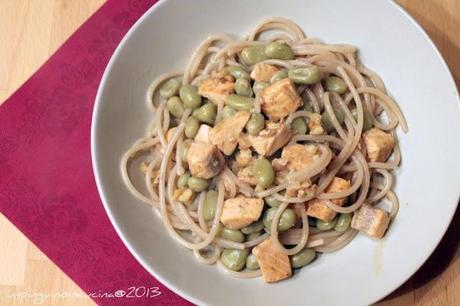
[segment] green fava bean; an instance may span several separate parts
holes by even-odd
[[[245,239],[244,235],[238,230],[234,230],[225,227],[221,230],[220,235],[221,238],[237,242],[243,242]]]
[[[179,97],[175,96],[173,96],[167,100],[166,106],[168,110],[174,117],[179,118],[183,115],[184,111],[184,107],[182,102]]]
[[[307,125],[304,119],[305,118],[298,117],[292,121],[291,126],[296,134],[302,135],[307,133]]]
[[[259,263],[258,263],[256,258],[254,254],[249,254],[246,260],[246,268],[250,270],[255,270],[259,269]]]
[[[304,84],[309,85],[317,83],[321,81],[322,75],[321,71],[320,71],[319,67],[315,66],[308,66],[310,67],[298,68],[294,68],[289,70],[288,75],[289,77],[294,83],[299,84]]]
[[[373,126],[373,120],[371,114],[366,110],[364,110],[363,113],[363,130],[366,131],[372,128]],[[354,109],[352,110],[352,114],[356,122],[357,122],[357,111],[358,110]]]
[[[235,115],[237,111],[233,108],[229,106],[225,106],[222,111],[222,115],[223,119],[229,118]]]
[[[307,248],[294,255],[290,256],[290,261],[292,269],[293,268],[300,268],[309,264],[316,258],[316,253],[313,249]]]
[[[337,222],[334,228],[335,231],[340,232],[345,232],[349,227],[351,223],[352,218],[352,214],[348,213],[346,214],[340,214],[338,218],[337,217]]]
[[[196,201],[194,201],[186,207],[188,208],[186,209],[193,211],[197,211],[198,205],[198,201],[194,200]]]
[[[255,239],[261,236],[262,235],[262,231],[257,231],[259,232],[254,232],[250,234],[247,235],[247,241],[250,241]]]
[[[328,92],[335,92],[339,94],[343,94],[347,91],[348,87],[346,83],[340,78],[335,76],[331,76],[325,79],[325,86]]]
[[[159,92],[161,97],[165,98],[166,99],[170,98],[178,94],[181,86],[181,82],[176,79],[170,79],[164,83],[161,87]]]
[[[262,222],[260,221],[256,221],[258,222],[254,222],[248,226],[241,229],[241,232],[248,235],[262,230],[264,226]]]
[[[282,214],[278,225],[278,230],[281,231],[285,231],[289,229],[294,226],[296,220],[296,216],[295,212],[291,209],[287,208]]]
[[[244,267],[246,263],[246,259],[249,254],[249,251],[245,249],[246,250],[230,249],[226,249],[222,252],[221,257],[221,261],[224,265],[226,267],[231,270],[236,271],[240,271]]]
[[[221,233],[224,227],[224,226],[223,224],[219,222],[217,225],[216,236],[220,236]]]
[[[235,83],[235,90],[236,94],[249,97],[253,95],[253,93],[250,82],[246,79],[242,78],[241,79],[237,79]]]
[[[278,231],[285,231],[291,228],[295,223],[296,217],[295,213],[292,209],[288,208],[281,214],[281,216],[278,223]],[[265,211],[264,215],[263,216],[263,223],[265,227],[269,230],[271,226],[272,220],[277,210],[278,209],[274,207]]]
[[[255,161],[252,168],[252,172],[255,179],[257,183],[260,187],[265,188],[269,187],[273,183],[275,176],[275,174],[271,164],[271,162],[264,158],[260,158]]]
[[[330,132],[334,130],[334,127],[332,123],[331,119],[329,115],[325,110],[321,116],[321,120],[323,127],[327,130],[325,131]],[[336,108],[337,109],[333,109],[333,111],[336,117],[339,124],[342,124],[344,120],[344,114],[340,109]]]
[[[241,78],[245,79],[249,79],[250,77],[247,71],[240,67],[236,66],[230,66],[227,68],[229,73],[236,79],[240,79]]]
[[[248,66],[253,65],[261,61],[269,59],[268,58],[268,57],[265,53],[265,46],[251,46],[243,49],[240,56],[242,61]]]
[[[258,94],[264,90],[269,86],[269,84],[265,82],[255,82],[253,86],[253,90],[254,94]]]
[[[259,132],[263,130],[265,123],[265,119],[263,115],[259,113],[255,113],[253,114],[252,114],[246,125],[246,129],[249,134],[254,136],[259,134]]]
[[[265,211],[262,217],[262,219],[264,226],[267,230],[270,230],[273,217],[276,212],[277,208],[275,207],[271,208],[270,208]]]
[[[314,110],[311,104],[310,96],[308,95],[307,91],[305,91],[301,94],[304,103],[302,107],[303,110],[306,111],[310,112],[314,112]]]
[[[182,144],[179,149],[179,153],[180,157],[183,162],[187,162],[187,156],[188,150],[190,146],[192,141],[190,139],[186,139]]]
[[[283,79],[288,78],[288,70],[281,70],[275,73],[274,73],[270,80],[270,83],[274,83]]]
[[[264,198],[266,204],[271,207],[278,207],[282,202],[277,199],[272,195],[271,195]]]
[[[288,60],[292,60],[294,57],[294,53],[292,49],[286,43],[280,42],[270,42],[265,48],[265,53],[268,57],[273,59]]]
[[[179,188],[183,188],[188,186],[188,181],[190,177],[191,176],[189,172],[187,172],[185,173],[179,177],[176,183],[177,187]]]
[[[203,122],[212,125],[214,124],[217,112],[217,107],[214,103],[210,102],[209,102],[194,110],[193,112],[193,116]]]
[[[207,221],[213,220],[214,219],[216,207],[217,207],[218,195],[217,191],[213,190],[211,190],[206,193],[203,204],[203,218]]]
[[[329,222],[318,219],[316,224],[317,228],[323,231],[330,230],[334,228],[337,222],[337,218],[336,218]]]
[[[305,103],[304,101],[304,104],[302,108],[302,110],[313,113],[314,111],[314,110],[311,104],[309,103]]]
[[[309,102],[304,102],[302,107],[301,110],[308,112],[313,113],[315,112],[313,108]],[[308,119],[306,118],[304,118],[305,122],[308,122]]]
[[[191,109],[196,109],[201,105],[201,101],[202,99],[200,95],[198,95],[196,87],[195,87],[191,85],[182,85],[179,92],[180,97],[183,102],[185,106]]]
[[[226,105],[231,107],[238,111],[249,111],[253,108],[254,104],[254,98],[232,94],[228,96],[226,101]]]
[[[184,132],[187,138],[194,138],[199,130],[200,124],[199,120],[194,117],[190,117],[186,120],[185,125],[185,127]]]
[[[188,185],[192,190],[196,192],[200,192],[204,190],[208,187],[209,183],[209,181],[208,180],[192,176],[191,176],[188,181]]]

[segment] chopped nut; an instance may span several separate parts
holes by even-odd
[[[286,196],[291,197],[303,197],[308,195],[313,196],[316,190],[317,185],[312,185],[310,180],[309,180],[302,182],[298,182],[294,184],[289,185],[286,190]]]
[[[308,122],[309,134],[314,135],[321,135],[325,134],[324,128],[322,126],[321,119],[321,115],[316,113],[311,113],[308,118]]]
[[[251,162],[255,160],[255,159],[252,155],[252,154],[251,150],[247,149],[242,149],[238,151],[235,156],[235,159],[237,166],[241,167],[245,167],[249,165]]]
[[[193,202],[195,194],[194,193],[190,188],[189,188],[182,187],[175,190],[174,189],[173,197],[174,199],[183,203],[189,205]]]
[[[155,169],[153,170],[152,171],[152,178],[153,182],[152,182],[154,186],[158,186],[159,184],[159,169]]]
[[[141,164],[139,166],[140,171],[144,174],[147,172],[148,164],[145,162],[141,162]]]

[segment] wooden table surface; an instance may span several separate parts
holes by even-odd
[[[43,64],[46,60],[105,0],[0,0],[0,104]],[[5,218],[0,213],[0,305],[36,305],[38,301],[28,297],[23,300],[8,298],[11,293],[24,292],[31,294],[60,293],[80,293],[80,289]],[[460,305],[460,253],[458,248],[460,233],[460,214],[458,210],[455,218],[442,242],[428,261],[412,278],[396,291],[377,305],[397,305]],[[460,86],[460,0],[397,0],[401,5],[420,23],[437,45],[447,62],[456,80],[457,86]],[[44,305],[91,305],[95,304],[88,298],[69,299],[54,297],[45,299]],[[416,52],[416,50],[401,50],[401,52]],[[442,103],[442,101],[433,101],[433,103]]]

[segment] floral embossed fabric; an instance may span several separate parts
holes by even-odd
[[[10,98],[0,108],[0,211],[86,292],[100,305],[188,305],[189,303],[167,289],[141,267],[119,239],[105,213],[97,191],[91,166],[90,145],[90,131],[92,110],[96,93],[103,71],[118,43],[133,24],[157,0],[109,0]]]

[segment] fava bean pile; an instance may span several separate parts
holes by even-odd
[[[357,49],[349,45],[330,45],[306,36],[296,24],[284,18],[270,18],[257,25],[243,40],[224,34],[215,34],[201,43],[184,70],[163,74],[153,81],[146,94],[147,105],[154,112],[147,136],[137,140],[121,159],[122,177],[127,187],[137,199],[160,211],[163,223],[171,236],[193,252],[198,261],[204,264],[217,264],[233,276],[243,278],[261,277],[267,282],[275,282],[291,277],[292,271],[310,265],[319,254],[337,251],[347,245],[359,232],[375,238],[382,238],[398,210],[398,201],[394,192],[392,171],[398,167],[401,158],[395,130],[399,125],[405,133],[408,129],[400,109],[387,93],[383,82],[378,75],[362,65],[357,56]],[[130,176],[143,176],[145,192],[131,181]],[[128,173],[128,166],[135,160],[139,160],[138,172]],[[381,204],[387,202],[388,212]]]

